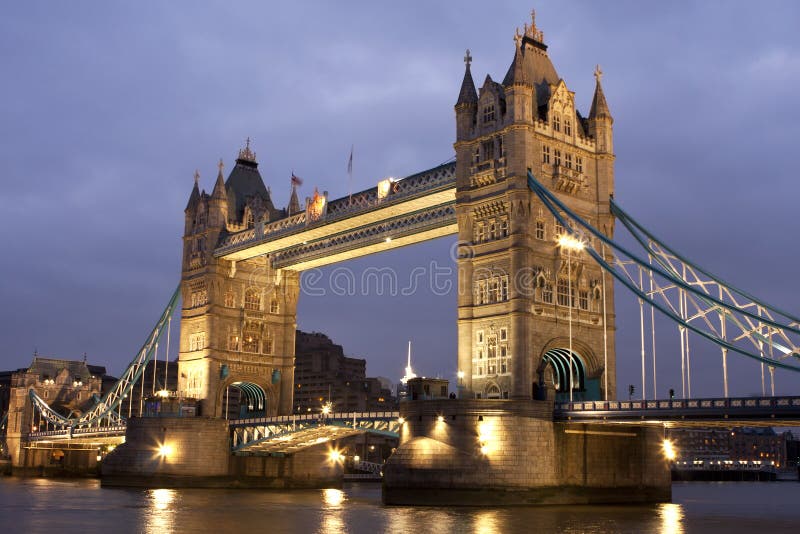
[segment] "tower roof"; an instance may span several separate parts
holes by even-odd
[[[196,205],[200,198],[199,185],[198,186],[199,178],[199,171],[196,170],[194,176],[194,183],[185,211],[192,209]]]
[[[463,104],[472,104],[477,103],[478,97],[475,85],[471,73],[470,65],[472,60],[469,49],[467,50],[464,59],[466,67],[459,96],[456,105]]]
[[[297,194],[296,187],[293,183],[289,203],[287,209],[287,214],[290,216],[300,212],[300,205],[299,200]]]
[[[537,90],[537,105],[545,105],[550,97],[549,86],[557,84],[560,79],[547,53],[547,47],[544,43],[543,32],[536,27],[535,20],[535,12],[532,12],[530,26],[526,23],[521,34],[517,28],[514,39],[518,44],[514,59],[503,80],[502,85],[507,86],[513,84],[516,80],[525,79],[525,83],[532,84]]]
[[[227,200],[227,194],[225,188],[225,183],[223,175],[224,164],[221,157],[218,166],[219,170],[218,174],[214,188],[212,192],[212,198],[220,200]]]
[[[255,154],[250,148],[250,140],[248,137],[246,147],[240,150],[236,163],[225,183],[228,202],[229,219],[241,222],[248,199],[254,197],[259,197],[264,207],[269,213],[271,220],[279,218],[280,214],[274,207],[269,193],[259,172]]]
[[[595,70],[596,86],[590,110],[589,119],[606,118],[612,119],[612,117],[602,89],[601,80],[603,74],[598,64]]]

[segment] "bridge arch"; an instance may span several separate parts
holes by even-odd
[[[570,353],[569,348],[569,339],[558,338],[552,340],[546,344],[540,355],[536,371],[538,378],[538,385],[555,389],[556,400],[563,401],[569,400]],[[597,400],[601,399],[600,390],[600,377],[603,370],[594,353],[588,345],[578,340],[572,339],[572,366],[573,400]]]
[[[232,419],[241,419],[253,417],[265,417],[277,415],[278,408],[277,399],[277,393],[269,380],[255,376],[237,376],[229,377],[221,383],[217,393],[217,416]]]

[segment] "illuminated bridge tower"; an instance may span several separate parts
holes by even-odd
[[[478,93],[471,76],[469,50],[465,58],[466,70],[456,106],[456,137],[457,213],[460,240],[458,317],[460,385],[464,395],[485,398],[544,398],[548,389],[555,388],[558,398],[568,398],[570,360],[574,361],[573,392],[575,400],[603,398],[606,376],[610,399],[615,395],[615,354],[613,285],[584,251],[568,250],[557,241],[563,230],[527,186],[528,169],[574,211],[611,236],[614,222],[607,202],[614,189],[613,121],[601,87],[601,72],[597,68],[595,92],[588,119],[576,109],[574,95],[558,75],[549,57],[543,36],[533,21],[522,34],[515,33],[515,56],[501,84],[487,76]],[[604,329],[603,296],[605,292],[606,325]],[[571,321],[572,359],[569,352]]]
[[[285,217],[285,210],[276,209],[259,172],[255,155],[251,150],[248,141],[226,181],[223,177],[223,166],[221,160],[215,185],[210,195],[198,188],[198,173],[186,208],[182,271],[182,308],[178,387],[181,394],[202,399],[201,409],[204,416],[229,417],[291,414],[294,365],[296,314],[299,285],[298,272],[273,270],[266,255],[237,262],[214,258],[213,253],[220,239],[233,232],[256,231],[269,221]],[[240,409],[234,414],[230,398]],[[289,208],[297,203],[294,196]]]

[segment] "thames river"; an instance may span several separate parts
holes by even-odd
[[[377,532],[434,534],[456,532],[472,533],[517,532],[619,533],[742,532],[797,532],[800,525],[800,482],[757,482],[677,483],[673,485],[673,503],[647,506],[561,506],[498,508],[390,507],[381,505],[379,484],[349,484],[344,489],[308,490],[285,493],[257,490],[146,490],[101,488],[97,480],[70,480],[2,478],[0,482],[0,533],[34,533],[107,532],[111,533],[226,532],[372,533]]]

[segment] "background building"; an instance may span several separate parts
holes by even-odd
[[[315,332],[307,333],[298,330],[296,334],[294,406],[295,412],[319,412],[324,404],[331,402],[333,409],[338,412],[361,411],[381,411],[394,409],[396,404],[389,387],[385,387],[381,379],[366,376],[366,360],[345,356],[341,345],[334,344],[325,334]]]

